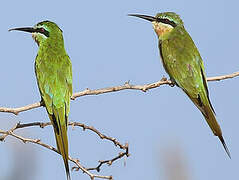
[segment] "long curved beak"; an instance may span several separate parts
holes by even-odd
[[[132,16],[140,18],[147,20],[151,22],[156,21],[156,18],[151,16],[146,15],[132,14],[128,14],[128,16]]]
[[[35,29],[31,27],[23,27],[21,28],[14,28],[7,30],[10,31],[14,31],[14,30],[18,31],[22,31],[32,33],[36,32],[36,29]]]

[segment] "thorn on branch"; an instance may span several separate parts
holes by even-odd
[[[0,141],[3,142],[5,138],[4,136],[0,136]]]
[[[124,85],[126,85],[124,86],[130,85],[130,80],[129,80],[127,81],[126,81]]]
[[[45,124],[44,123],[40,123],[39,127],[40,125],[40,128],[44,128],[45,126]]]
[[[27,141],[24,139],[22,139],[22,141],[25,145]]]
[[[167,81],[167,79],[164,75],[160,81]]]
[[[18,113],[20,112],[14,111],[12,112],[16,115],[20,114]]]

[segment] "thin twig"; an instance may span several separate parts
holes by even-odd
[[[93,127],[92,126],[88,126],[84,124],[77,122],[69,122],[68,125],[73,127],[77,126],[82,127],[84,131],[85,130],[87,129],[97,134],[101,139],[105,139],[110,141],[114,143],[115,146],[119,146],[120,148],[125,150],[125,152],[120,152],[119,155],[109,160],[100,160],[99,163],[96,167],[92,168],[84,168],[84,167],[80,165],[79,160],[71,158],[68,159],[72,161],[73,162],[78,166],[71,168],[74,170],[78,171],[79,169],[88,174],[91,178],[91,179],[98,178],[108,179],[112,179],[112,176],[105,176],[95,175],[91,173],[88,172],[95,169],[98,173],[99,172],[102,165],[105,164],[111,165],[113,162],[125,156],[127,157],[131,154],[129,154],[128,144],[127,142],[124,146],[114,138],[107,136],[103,134]],[[0,134],[4,134],[0,137],[0,141],[4,141],[7,136],[9,135],[21,140],[25,143],[28,142],[38,144],[54,151],[58,153],[60,153],[54,147],[47,145],[43,143],[38,139],[30,139],[24,138],[13,133],[13,131],[17,130],[17,129],[29,127],[38,126],[42,128],[43,128],[52,124],[49,122],[45,123],[37,122],[21,124],[19,121],[14,127],[7,131],[4,131],[0,130]]]
[[[120,148],[128,151],[128,145],[123,145],[118,141],[116,139],[105,135],[100,132],[92,126],[88,126],[82,123],[76,122],[70,122],[69,121],[68,126],[72,126],[73,129],[76,126],[82,127],[83,130],[85,130],[87,129],[97,134],[101,139],[105,139],[113,142],[115,146],[119,146]],[[19,122],[12,128],[8,131],[13,131],[17,129],[28,127],[38,126],[42,128],[46,127],[47,126],[52,125],[51,122],[44,123],[40,122],[26,123],[22,124]],[[1,140],[3,141],[8,134],[4,134],[0,139]]]
[[[74,100],[79,97],[89,95],[97,95],[105,93],[115,92],[124,90],[128,89],[135,90],[139,90],[145,92],[150,89],[156,88],[161,86],[162,85],[172,85],[172,83],[171,81],[166,79],[167,78],[162,78],[160,81],[149,84],[141,85],[132,85],[128,82],[121,86],[116,86],[112,87],[104,88],[93,90],[87,89],[80,92],[74,93],[71,98],[73,100]],[[20,107],[18,108],[14,108],[0,107],[0,112],[3,112],[12,113],[16,115],[17,115],[21,112],[23,112],[32,109],[37,108],[43,105],[41,102],[37,102],[37,103],[27,105],[27,106]],[[234,72],[234,73],[226,75],[220,76],[211,77],[207,78],[207,81],[218,81],[222,80],[229,79],[239,76],[239,72]]]
[[[112,165],[113,162],[125,156],[129,157],[127,156],[129,156],[128,151],[128,144],[126,144],[127,148],[125,152],[120,152],[119,155],[112,159],[108,160],[100,160],[98,166],[93,168],[87,168],[88,171],[93,170],[97,170],[95,171],[99,172],[102,165],[104,164],[108,164],[109,166]]]
[[[91,180],[94,180],[96,178],[106,179],[113,180],[113,177],[111,176],[105,176],[93,174],[91,173],[85,168],[81,165],[78,159],[74,159],[69,156],[69,160],[73,162],[77,165],[77,169],[76,167],[72,168],[73,171],[73,169],[77,171],[77,170],[81,169],[79,170],[82,170],[83,173],[85,173],[90,176]]]
[[[0,112],[3,112],[12,113],[16,115],[17,115],[21,112],[29,110],[43,106],[41,104],[41,102],[37,102],[37,103],[27,105],[22,107],[16,108],[10,108],[0,107]]]
[[[0,133],[5,135],[9,135],[16,138],[20,140],[24,143],[30,143],[37,144],[53,151],[59,154],[60,154],[57,149],[51,146],[44,143],[42,143],[40,139],[35,139],[25,138],[21,136],[15,134],[13,131],[16,130],[17,125],[16,124],[15,129],[13,127],[11,130],[7,131],[0,130]],[[82,170],[82,172],[87,174],[91,179],[92,180],[94,180],[96,178],[107,179],[112,180],[112,176],[105,176],[93,174],[91,173],[85,168],[80,164],[79,160],[75,159],[74,159],[69,156],[69,160],[76,164],[77,167]]]
[[[119,149],[123,149],[127,151],[128,151],[128,147],[127,143],[126,145],[123,145],[118,141],[114,138],[107,136],[99,132],[98,130],[91,126],[88,126],[78,122],[70,122],[69,125],[73,126],[71,127],[77,126],[82,127],[84,131],[85,130],[87,129],[92,131],[98,135],[101,139],[105,139],[113,142],[115,146],[119,146],[121,148]],[[129,155],[127,154],[126,154],[127,156]]]
[[[222,80],[229,79],[239,76],[239,72],[234,72],[234,73],[226,75],[211,77],[207,78],[207,81],[218,81]]]

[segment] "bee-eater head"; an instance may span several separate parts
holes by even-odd
[[[153,26],[154,29],[159,38],[161,39],[165,36],[169,34],[175,27],[179,26],[183,26],[183,22],[180,17],[180,16],[173,12],[166,12],[162,13],[158,13],[155,17],[145,15],[133,14],[129,14],[129,16],[133,16],[141,18],[149,21],[152,22]]]
[[[33,38],[38,45],[44,44],[46,42],[54,42],[54,39],[56,43],[60,43],[63,42],[62,31],[58,26],[58,25],[53,22],[49,21],[43,21],[38,23],[33,27],[29,27],[17,28],[9,29],[9,31],[15,30],[27,32],[31,33]]]

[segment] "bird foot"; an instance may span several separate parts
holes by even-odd
[[[177,84],[174,79],[170,78],[171,83],[169,84],[172,88],[173,87],[176,85],[177,85]]]
[[[41,99],[40,104],[41,106],[45,107],[45,103],[44,103],[43,99]]]

